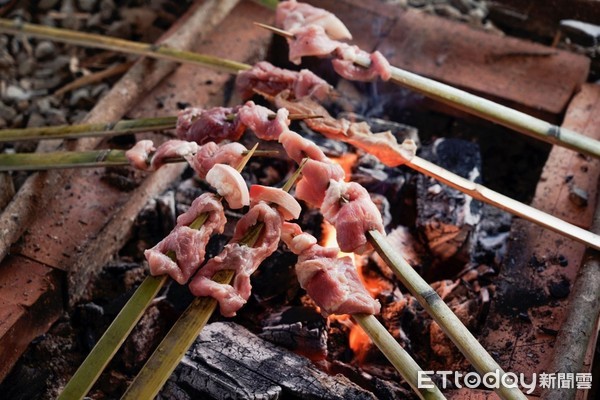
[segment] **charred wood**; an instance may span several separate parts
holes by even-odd
[[[274,399],[278,398],[315,399],[376,399],[374,395],[341,376],[330,376],[319,370],[306,359],[263,340],[242,327],[233,323],[220,322],[207,325],[176,370],[159,396],[160,399],[185,399],[194,398],[233,399]]]
[[[479,222],[481,218],[481,203],[457,190],[441,184],[431,178],[422,175],[418,177],[417,190],[417,226],[429,248],[435,256],[444,261],[452,259],[461,264],[469,260],[472,246],[472,239],[474,228]],[[474,182],[481,183],[481,158],[478,145],[461,139],[437,139],[432,146],[424,147],[421,153],[422,157],[436,164]]]

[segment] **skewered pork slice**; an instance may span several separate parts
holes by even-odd
[[[137,142],[134,146],[125,153],[127,158],[131,165],[140,170],[150,170],[150,165],[148,162],[151,153],[152,153],[156,150],[152,141],[150,140],[142,140]]]
[[[290,90],[296,98],[301,98],[306,96],[310,96],[324,101],[330,94],[332,90],[331,86],[324,80],[305,68],[298,72],[279,68],[265,61],[262,61],[255,64],[251,69],[239,72],[236,78],[236,89],[243,99],[249,99],[255,94],[255,90],[265,94],[275,95],[285,90]]]
[[[236,141],[241,137],[245,130],[245,126],[235,116],[239,106],[231,108],[227,107],[214,107],[207,110],[203,110],[199,112],[197,108],[187,109],[180,112],[177,123],[176,132],[179,139],[195,142],[201,145],[211,141],[218,143],[227,139],[232,141]]]
[[[207,262],[205,266],[195,276],[189,286],[192,293],[196,296],[209,296],[215,298],[219,303],[221,315],[228,317],[235,316],[237,311],[245,304],[251,293],[250,276],[266,258],[274,252],[277,248],[281,234],[281,228],[283,221],[279,213],[263,201],[254,205],[238,222],[236,226],[234,236],[231,243],[227,244],[221,253]],[[265,223],[260,235],[253,248],[239,243],[256,224]],[[232,285],[221,284],[211,280],[214,274],[222,270],[232,270],[236,272]]]
[[[321,207],[321,211],[325,219],[336,227],[336,239],[343,252],[354,252],[361,254],[372,247],[367,240],[366,233],[371,230],[376,230],[385,234],[381,215],[366,189],[356,182],[346,182],[331,180]]]
[[[378,77],[385,81],[391,79],[391,67],[389,62],[378,50],[370,54],[361,50],[356,46],[346,46],[338,48],[336,52],[339,58],[332,60],[332,64],[335,71],[340,75],[346,79],[356,81],[372,81],[378,78]],[[370,58],[371,63],[369,68],[363,68],[353,63],[359,55]]]
[[[338,258],[339,248],[326,248],[316,244],[316,239],[310,240],[311,235],[302,232],[299,226],[295,224],[285,223],[283,229],[282,238],[291,251],[298,255],[298,261],[295,267],[296,273],[301,286],[316,303],[324,314],[355,314],[359,313],[376,314],[380,312],[380,303],[372,298],[361,282],[351,257]]]
[[[339,181],[343,179],[345,174],[343,169],[340,165],[329,162],[324,162],[312,160],[308,160],[302,171],[302,178],[297,182],[295,195],[298,199],[302,200],[308,204],[317,208],[321,208],[325,195],[327,189],[331,180]]]
[[[300,163],[303,158],[307,157],[313,160],[324,162],[329,162],[323,151],[312,141],[303,137],[297,133],[290,130],[287,130],[279,135],[279,141],[283,146],[286,153],[289,157],[298,163]]]
[[[250,204],[250,199],[249,192],[246,183],[239,172],[231,166],[224,164],[215,164],[206,175],[206,181],[217,190],[218,194],[224,197],[231,209],[238,209]]]
[[[278,139],[282,132],[287,131],[291,121],[288,119],[289,113],[287,109],[283,108],[278,109],[275,119],[270,120],[268,116],[274,114],[271,110],[265,107],[257,105],[251,101],[247,101],[245,105],[239,108],[237,116],[241,123],[253,131],[258,138],[269,141]]]
[[[223,232],[226,221],[222,204],[213,194],[205,193],[194,200],[189,210],[177,217],[177,224],[171,233],[155,246],[143,252],[149,264],[151,274],[155,276],[167,274],[180,284],[185,284],[198,268],[204,260],[205,254],[205,248],[212,234]],[[193,229],[188,226],[203,213],[207,213],[208,217],[202,226],[198,229]]]
[[[183,158],[188,160],[196,154],[200,146],[194,142],[179,140],[168,140],[158,147],[152,157],[151,164],[152,170],[156,170],[166,163],[164,162],[170,158]]]
[[[300,3],[294,0],[281,2],[278,6],[276,12],[276,24],[286,30],[290,31],[296,28],[309,24],[315,24],[323,27],[329,36],[334,39],[341,40],[351,40],[352,36],[350,32],[342,22],[332,13],[305,3]]]
[[[191,158],[190,162],[191,166],[201,179],[205,179],[208,172],[217,164],[225,164],[231,166],[237,166],[243,158],[243,152],[247,150],[244,146],[239,143],[229,143],[220,146],[213,142],[209,142],[200,147],[200,148],[194,157]]]
[[[292,39],[287,39],[289,47],[289,61],[297,65],[301,64],[301,58],[307,56],[313,56],[322,57],[330,55],[339,47],[346,44],[333,40],[326,34],[324,28],[318,25],[305,25],[289,31],[296,36]]]
[[[337,119],[332,117],[322,105],[307,97],[292,101],[287,99],[286,91],[272,99],[278,107],[284,107],[292,113],[299,113],[309,115],[318,115],[323,118],[308,119],[304,121],[309,128],[322,134],[330,139],[343,141],[374,155],[387,166],[394,167],[401,165],[413,158],[416,152],[416,144],[411,140],[407,139],[402,144],[398,144],[397,140],[390,131],[375,133],[371,132],[369,125],[364,122],[352,122],[343,118]]]

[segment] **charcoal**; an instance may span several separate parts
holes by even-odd
[[[159,395],[159,399],[209,398],[218,399],[266,399],[287,398],[310,399],[376,399],[373,394],[361,388],[342,376],[330,376],[316,368],[309,360],[261,339],[236,323],[216,322],[205,327]]]
[[[418,177],[417,190],[417,226],[432,253],[443,261],[453,258],[467,261],[471,250],[473,229],[481,219],[481,203],[459,191],[448,186],[440,184],[436,180],[423,175]],[[461,139],[438,139],[431,145],[422,149],[422,157],[465,178],[477,183],[481,182],[481,158],[478,145]]]
[[[559,23],[560,30],[566,34],[572,42],[585,46],[597,46],[600,41],[600,25],[574,20],[561,20]]]
[[[314,308],[304,307],[284,307],[280,310],[272,313],[265,321],[259,337],[280,345],[292,350],[303,354],[312,359],[323,359],[327,354],[327,333],[326,320]]]

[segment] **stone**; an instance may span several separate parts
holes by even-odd
[[[96,0],[78,0],[78,7],[81,11],[92,12],[96,8],[98,1]]]
[[[39,9],[44,10],[48,10],[53,8],[58,4],[59,0],[40,0],[37,5]]]
[[[0,102],[0,118],[2,118],[5,120],[9,121],[15,118],[17,114],[17,113],[13,108],[8,106],[2,102]]]
[[[54,55],[55,55],[56,51],[56,48],[53,42],[49,41],[42,41],[37,44],[37,45],[34,52],[34,56],[38,59],[45,59],[49,58]]]
[[[5,93],[5,98],[11,100],[15,101],[22,100],[27,100],[31,97],[31,93],[28,92],[24,90],[20,87],[15,85],[9,85]]]

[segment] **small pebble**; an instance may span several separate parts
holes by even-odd
[[[90,92],[88,88],[79,88],[72,92],[70,97],[69,104],[71,107],[84,108],[92,103],[92,99],[90,95]]]
[[[17,115],[17,112],[11,107],[6,105],[2,102],[0,102],[0,118],[4,119],[6,121],[10,121],[14,119]]]
[[[30,75],[33,71],[36,64],[35,59],[27,57],[22,61],[18,63],[17,72],[20,77],[24,77]]]
[[[587,191],[576,186],[572,186],[570,189],[569,194],[569,200],[575,205],[582,208],[587,207],[588,203],[588,193]]]
[[[13,85],[9,85],[5,93],[5,98],[11,100],[16,101],[23,100],[27,100],[31,97],[30,93],[25,91],[21,88],[19,86]]]
[[[78,0],[78,8],[82,11],[88,12],[92,12],[96,7],[97,3],[97,0]]]
[[[54,55],[55,55],[56,49],[56,48],[53,42],[49,41],[40,41],[35,48],[34,55],[37,59],[46,59]]]
[[[49,10],[53,8],[58,4],[59,0],[40,0],[37,5],[39,9],[44,10],[44,11]]]
[[[31,114],[27,123],[27,128],[41,127],[46,125],[46,122],[44,117],[40,114],[36,112],[35,112]]]
[[[107,21],[111,20],[114,12],[115,12],[116,8],[115,4],[113,0],[101,0],[99,14],[100,14],[103,21]]]

